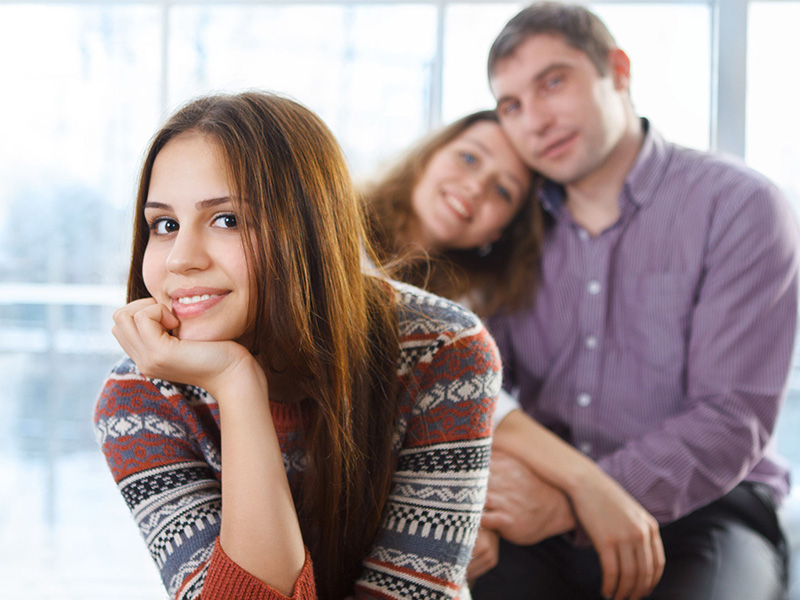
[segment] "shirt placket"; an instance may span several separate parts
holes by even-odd
[[[608,298],[609,256],[613,238],[617,232],[611,229],[596,237],[591,237],[585,229],[576,226],[575,234],[577,242],[582,248],[585,266],[579,288],[580,298],[578,316],[578,336],[577,340],[574,389],[572,429],[572,443],[583,453],[592,456],[595,449],[594,428],[593,424],[600,418],[599,409],[600,378],[605,332],[604,314],[606,314]]]

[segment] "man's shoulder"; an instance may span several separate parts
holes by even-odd
[[[665,180],[677,182],[702,182],[708,192],[717,189],[735,189],[744,195],[758,189],[767,190],[773,190],[777,189],[768,177],[749,166],[739,157],[726,154],[699,150],[685,147],[675,143],[663,142],[668,149],[669,158]]]

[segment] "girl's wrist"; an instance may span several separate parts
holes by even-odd
[[[232,357],[228,365],[203,387],[222,405],[221,398],[233,397],[240,398],[250,396],[264,400],[268,398],[268,389],[267,380],[263,370],[255,358],[241,346],[233,352],[239,352],[239,356]]]

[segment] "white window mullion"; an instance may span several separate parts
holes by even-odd
[[[431,130],[440,126],[442,122],[443,83],[444,46],[445,24],[445,12],[446,2],[442,1],[436,3],[437,16],[436,31],[435,53],[431,67],[430,78],[429,103],[428,126]]]
[[[747,50],[747,18],[748,0],[716,0],[713,13],[712,59],[711,130],[711,147],[717,151],[741,157],[745,156],[746,80]]]

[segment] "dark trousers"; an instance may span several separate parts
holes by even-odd
[[[661,528],[666,557],[664,575],[649,600],[781,600],[786,593],[788,558],[786,543],[776,515],[774,503],[763,487],[745,482],[717,501]],[[499,565],[480,578],[472,588],[473,600],[600,600],[600,568],[597,556],[593,549],[577,548],[559,535],[532,546],[517,546],[501,540]]]

